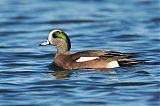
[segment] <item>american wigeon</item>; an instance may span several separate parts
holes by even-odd
[[[102,68],[111,68],[120,67],[120,64],[124,62],[126,64],[133,62],[131,63],[137,63],[141,61],[127,59],[132,57],[132,54],[128,53],[121,53],[116,51],[106,50],[93,50],[83,51],[72,54],[70,52],[71,47],[71,43],[69,38],[67,34],[61,30],[52,30],[49,34],[48,39],[47,41],[40,44],[39,46],[48,45],[50,44],[56,46],[57,50],[57,52],[54,59],[54,63],[55,65],[60,67],[64,69],[70,69],[68,70],[75,69],[88,69],[95,68],[93,69]]]

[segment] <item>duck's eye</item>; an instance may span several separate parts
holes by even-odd
[[[58,37],[54,32],[52,35],[53,38],[57,38]]]

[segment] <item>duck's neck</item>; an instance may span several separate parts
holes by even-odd
[[[68,44],[65,42],[60,42],[60,44],[56,45],[57,51],[57,53],[66,54],[70,53],[69,52]]]

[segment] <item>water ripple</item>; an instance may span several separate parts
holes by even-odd
[[[143,106],[150,105],[159,106],[160,71],[159,73],[160,65],[160,53],[159,45],[160,39],[159,35],[160,31],[159,26],[160,26],[159,9],[160,9],[158,0],[81,0],[61,0],[57,1],[53,0],[29,0],[25,1],[15,0],[2,0],[0,3],[0,24],[0,81],[0,106],[45,106],[63,106],[102,105],[116,106],[120,104],[132,106],[137,105]],[[143,60],[147,60],[145,63],[111,69],[74,70],[63,70],[52,64],[56,51],[56,50],[53,46],[39,47],[38,45],[41,41],[45,41],[50,30],[57,28],[62,29],[68,34],[71,39],[72,45],[72,52],[77,52],[83,50],[106,49],[129,53],[135,53],[135,59]]]

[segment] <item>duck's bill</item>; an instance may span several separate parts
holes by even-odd
[[[40,44],[39,45],[39,46],[43,46],[51,44],[50,43],[48,40]]]

